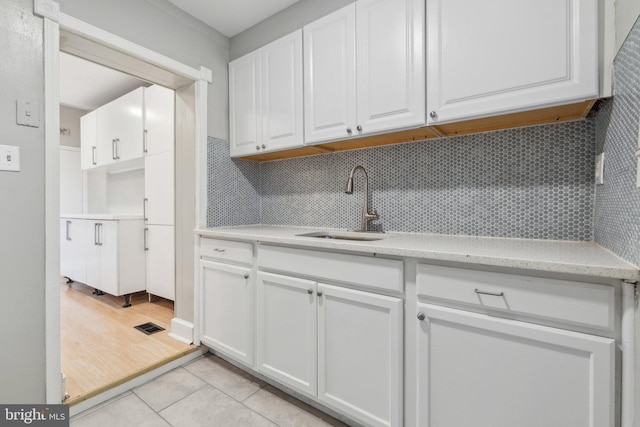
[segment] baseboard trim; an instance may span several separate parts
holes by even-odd
[[[173,318],[171,321],[171,332],[167,335],[175,339],[188,345],[193,343],[194,327],[193,323],[177,318]]]

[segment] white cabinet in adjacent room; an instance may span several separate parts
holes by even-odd
[[[85,218],[61,217],[61,274],[74,281],[78,281],[96,289],[117,296],[126,296],[125,306],[129,306],[129,294],[145,290],[145,271],[144,226],[142,219],[117,219],[115,215],[81,215]]]
[[[230,357],[249,366],[253,365],[253,309],[253,282],[250,277],[251,269],[246,267],[204,260],[200,260],[200,280],[202,291],[202,302],[203,306],[201,328],[201,342]]]
[[[94,168],[98,166],[98,157],[97,148],[98,144],[97,129],[97,111],[93,111],[84,115],[80,118],[81,124],[81,169],[85,170]]]
[[[419,303],[417,308],[419,317],[418,342],[418,413],[420,426],[528,427],[614,426],[614,359],[615,341],[611,339],[427,304]]]
[[[493,0],[480,2],[473,0],[427,0],[427,23],[428,33],[427,98],[428,124],[432,125],[577,102],[598,97],[598,2],[593,0]]]
[[[232,157],[244,156],[259,153],[276,151],[303,145],[303,130],[302,31],[298,30],[236,60],[229,63],[230,128],[230,148]]]
[[[144,191],[145,244],[147,279],[146,289],[149,294],[158,296],[171,300],[175,300],[175,229],[174,225],[175,211],[175,151],[174,147],[175,135],[175,94],[173,90],[156,85],[145,88]]]
[[[60,221],[60,265],[61,275],[75,281],[85,283],[87,277],[86,273],[87,253],[86,221],[81,219],[67,218],[62,217]]]
[[[147,225],[145,229],[146,273],[146,290],[150,294],[162,297],[171,300],[175,300],[175,243],[174,226],[160,225]]]
[[[97,148],[98,165],[105,165],[143,157],[143,124],[144,88],[141,87],[97,109],[97,133],[98,137]]]
[[[304,27],[305,115],[305,143],[309,144],[420,126],[425,123],[424,1],[415,0],[361,0],[324,17]]]

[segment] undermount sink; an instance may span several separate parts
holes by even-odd
[[[329,232],[322,231],[318,232],[313,232],[295,235],[301,237],[310,237],[326,239],[344,240],[359,241],[375,241],[380,240],[384,237],[378,237],[367,234],[363,232]]]

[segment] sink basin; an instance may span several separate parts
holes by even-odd
[[[309,233],[299,234],[296,236],[303,237],[310,237],[326,239],[344,240],[355,241],[375,241],[380,240],[384,237],[379,237],[373,236],[364,232],[327,232],[321,231],[319,232],[313,232]]]

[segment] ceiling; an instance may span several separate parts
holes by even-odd
[[[174,5],[207,24],[221,33],[230,38],[284,9],[298,2],[300,0],[168,0]]]
[[[148,86],[150,84],[129,75],[77,57],[60,51],[60,104],[83,110],[93,110],[141,86]]]

